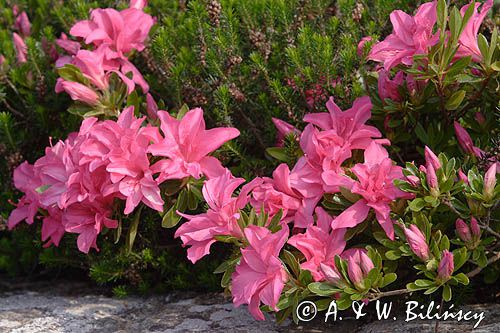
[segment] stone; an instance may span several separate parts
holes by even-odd
[[[279,326],[270,315],[266,321],[255,321],[244,306],[235,309],[229,299],[222,294],[212,293],[203,294],[181,293],[145,297],[133,296],[125,298],[117,298],[96,294],[94,290],[87,290],[80,288],[62,290],[56,286],[46,287],[35,290],[17,290],[0,293],[0,332],[21,333],[50,332],[76,332],[80,333],[95,332],[149,332],[153,333],[176,332],[254,332],[258,333],[303,332],[321,332],[328,331],[390,333],[434,332],[435,321],[427,321],[417,320],[409,322],[404,322],[404,316],[399,316],[397,321],[390,320],[374,321],[374,316],[359,321],[347,316],[341,321],[324,323],[324,316],[319,316],[311,322],[295,324],[289,319]],[[488,304],[486,305],[470,305],[463,308],[478,312],[485,311],[485,318],[474,332],[480,333],[493,332],[500,332],[500,304]],[[470,332],[474,323],[448,321],[439,323],[439,332]]]

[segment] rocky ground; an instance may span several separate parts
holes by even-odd
[[[0,332],[76,332],[80,333],[91,332],[263,332],[308,332],[339,331],[343,333],[354,332],[389,332],[394,333],[435,332],[435,321],[413,321],[406,323],[402,314],[397,321],[389,320],[368,322],[346,317],[341,321],[324,323],[319,316],[314,321],[297,325],[290,321],[277,325],[273,319],[262,322],[255,321],[248,313],[245,307],[235,309],[228,299],[220,294],[191,295],[179,294],[145,297],[130,297],[122,299],[99,295],[97,291],[72,283],[67,284],[58,282],[56,286],[50,285],[4,291],[0,293]],[[485,318],[474,332],[500,332],[500,304],[467,306],[467,309],[477,313],[485,311]],[[439,323],[438,332],[467,332],[472,331],[473,322],[464,322],[448,321]]]

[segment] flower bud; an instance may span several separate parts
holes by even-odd
[[[466,242],[466,243],[471,241],[472,240],[472,236],[471,231],[469,227],[466,223],[466,222],[459,218],[456,221],[456,230],[458,235],[462,241]]]
[[[139,10],[143,10],[147,5],[147,0],[131,0],[130,3],[130,8],[134,8]]]
[[[77,82],[65,81],[61,82],[62,89],[68,93],[73,100],[78,101],[91,105],[96,105],[99,99],[98,95],[91,89],[84,85]]]
[[[362,57],[365,44],[373,39],[371,38],[373,37],[367,36],[365,37],[363,37],[358,44],[357,49],[357,55],[360,57]]]
[[[13,33],[13,40],[14,46],[16,50],[17,59],[18,63],[23,63],[27,62],[27,46],[24,41],[22,37],[16,33]]]
[[[31,33],[31,24],[27,15],[24,11],[22,13],[18,15],[15,21],[15,26],[21,34],[25,37],[29,36]]]
[[[469,184],[468,178],[466,174],[460,169],[459,168],[458,173],[459,179],[463,181],[465,184]]]
[[[272,120],[278,132],[277,137],[277,141],[276,145],[279,147],[282,147],[284,143],[284,138],[290,133],[295,133],[296,135],[300,135],[301,131],[296,128],[292,125],[282,120],[276,118],[272,118]]]
[[[432,163],[428,163],[426,167],[427,183],[430,189],[431,195],[436,196],[440,195],[439,194],[439,185],[436,173]]]
[[[405,177],[408,183],[415,187],[419,186],[420,182],[420,178],[416,176],[410,175],[406,176]]]
[[[473,142],[470,136],[464,128],[456,121],[455,120],[454,125],[455,133],[459,144],[466,153],[472,154],[478,157],[480,157],[483,155],[483,151],[478,148],[474,146]]]
[[[470,227],[472,234],[472,236],[478,239],[480,238],[481,232],[477,219],[475,217],[471,217],[471,227]]]
[[[452,274],[454,270],[454,258],[452,253],[447,250],[443,250],[441,260],[438,267],[438,276],[437,276],[440,281],[444,282],[448,281]]]
[[[339,273],[335,267],[321,263],[320,265],[320,269],[324,276],[326,280],[327,281],[335,285],[340,287],[344,284],[342,279]]]
[[[370,270],[374,268],[373,262],[371,260],[364,249],[351,249],[346,251],[345,250],[343,257],[347,260],[348,266],[348,274],[349,278],[357,288],[363,289],[365,287],[363,281],[368,274]]]
[[[149,92],[146,96],[147,112],[149,118],[153,120],[159,119],[158,118],[158,108],[157,104],[154,99],[150,93]]]
[[[476,121],[481,125],[483,125],[486,121],[486,120],[484,116],[481,112],[476,112],[474,116]]]
[[[489,168],[484,177],[484,181],[483,196],[484,194],[486,200],[490,200],[493,196],[494,192],[494,189],[496,185],[496,179],[497,167],[496,163],[493,163]]]
[[[429,249],[425,236],[416,225],[412,225],[408,228],[404,228],[404,232],[408,243],[413,253],[423,261],[427,261],[429,258],[429,253],[430,253]]]
[[[431,164],[433,164],[432,165],[435,171],[441,168],[441,163],[439,159],[433,151],[427,146],[425,146],[424,155],[425,155],[426,165]]]

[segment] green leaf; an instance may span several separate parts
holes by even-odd
[[[478,45],[484,60],[488,59],[489,53],[489,47],[488,42],[485,36],[481,34],[479,34],[477,39],[478,41]]]
[[[458,90],[453,94],[449,97],[444,107],[448,110],[456,110],[461,104],[466,94],[465,90]]]
[[[330,296],[336,293],[338,293],[342,291],[343,290],[334,287],[328,284],[320,282],[313,282],[315,283],[310,283],[307,287],[311,292],[317,295],[322,296]]]
[[[127,253],[130,253],[132,250],[134,242],[136,237],[142,209],[143,206],[140,206],[140,207],[137,211],[133,219],[130,224],[129,231],[127,236],[127,240],[126,244],[127,248]]]
[[[385,274],[385,275],[383,278],[382,282],[380,286],[381,288],[385,287],[390,284],[394,282],[397,278],[397,275],[394,273],[387,273],[389,274]]]
[[[464,285],[468,285],[469,283],[470,282],[468,277],[463,273],[460,273],[454,276],[454,277],[457,281],[458,282]]]
[[[287,162],[288,158],[287,154],[286,153],[286,149],[281,147],[269,147],[271,148],[267,148],[266,151],[270,156],[278,160],[283,162]]]
[[[418,198],[411,201],[408,206],[412,211],[417,212],[423,209],[426,205],[425,201],[421,198]]]
[[[453,251],[454,265],[454,271],[458,271],[465,263],[469,257],[470,255],[466,247],[462,247]]]
[[[398,250],[390,250],[385,253],[385,257],[389,260],[398,260],[401,256],[401,252]]]
[[[284,251],[283,249],[283,260],[292,271],[295,276],[298,276],[300,273],[300,265],[298,261],[294,255],[289,251],[285,249]]]
[[[240,257],[236,257],[238,258],[227,260],[225,261],[216,268],[213,273],[215,274],[219,274],[224,272],[231,268],[231,267],[235,267],[239,262],[240,261]]]
[[[450,301],[452,296],[452,292],[450,286],[448,285],[444,285],[443,288],[442,296],[443,298],[446,302]]]
[[[189,108],[187,104],[183,104],[181,108],[179,110],[176,117],[178,119],[176,120],[181,120],[184,116],[189,110]]]
[[[176,212],[176,205],[174,204],[164,215],[162,219],[162,224],[161,224],[163,228],[172,228],[176,226],[180,221],[181,220],[181,216],[177,215]]]
[[[80,83],[84,85],[88,85],[90,83],[88,79],[84,77],[79,68],[72,64],[66,64],[66,65],[57,69],[57,71],[60,77],[67,81],[75,82]]]

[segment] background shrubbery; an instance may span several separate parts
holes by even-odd
[[[436,151],[459,151],[458,145],[450,148],[450,138],[454,136],[452,121],[438,121],[432,107],[438,100],[424,98],[401,107],[383,103],[373,89],[377,83],[364,58],[357,53],[358,42],[365,36],[380,40],[390,32],[389,13],[397,8],[410,13],[419,5],[419,1],[292,0],[216,1],[151,0],[145,10],[158,20],[151,33],[146,50],[131,57],[150,85],[152,95],[159,103],[160,109],[175,111],[185,105],[203,107],[209,127],[230,125],[243,132],[239,138],[224,145],[215,155],[236,175],[247,179],[269,174],[278,163],[266,151],[277,139],[271,117],[282,118],[301,129],[304,113],[323,111],[327,98],[332,94],[342,109],[349,107],[355,98],[369,93],[374,102],[373,121],[393,143],[390,152],[402,161],[422,161],[422,155],[416,153],[415,147],[427,145]],[[71,102],[67,95],[53,92],[58,73],[54,69],[54,41],[77,21],[88,17],[89,10],[100,7],[126,8],[128,1],[51,1],[47,0],[15,1],[0,0],[0,52],[8,59],[0,68],[0,217],[6,220],[19,194],[12,188],[12,170],[23,160],[33,161],[42,155],[50,137],[57,140],[78,129],[80,118],[67,112]],[[4,224],[0,223],[0,273],[11,277],[30,276],[35,278],[58,275],[88,274],[98,283],[109,283],[118,295],[134,290],[147,291],[152,289],[217,289],[220,279],[211,273],[226,256],[229,250],[221,244],[212,251],[214,255],[191,267],[178,240],[173,240],[173,230],[161,228],[161,218],[154,211],[142,215],[133,251],[127,251],[123,240],[115,244],[114,233],[104,234],[99,251],[84,256],[76,248],[74,237],[66,235],[59,247],[43,249],[37,225],[21,225],[13,232],[4,231]],[[17,66],[11,36],[14,29],[13,4],[26,11],[32,23],[32,34],[26,40],[28,48],[28,63]],[[488,126],[474,128],[473,137],[487,147],[490,155],[498,154],[498,137],[498,112],[485,113]],[[482,93],[462,107],[499,105],[494,79],[480,87]],[[482,25],[487,37],[499,20],[498,8],[493,8],[493,16]],[[285,147],[287,162],[292,166],[295,161],[296,141],[288,140]],[[143,105],[146,100],[135,93],[129,96],[129,104]],[[486,280],[493,282],[492,276],[486,270]],[[452,1],[460,6],[467,1]]]

